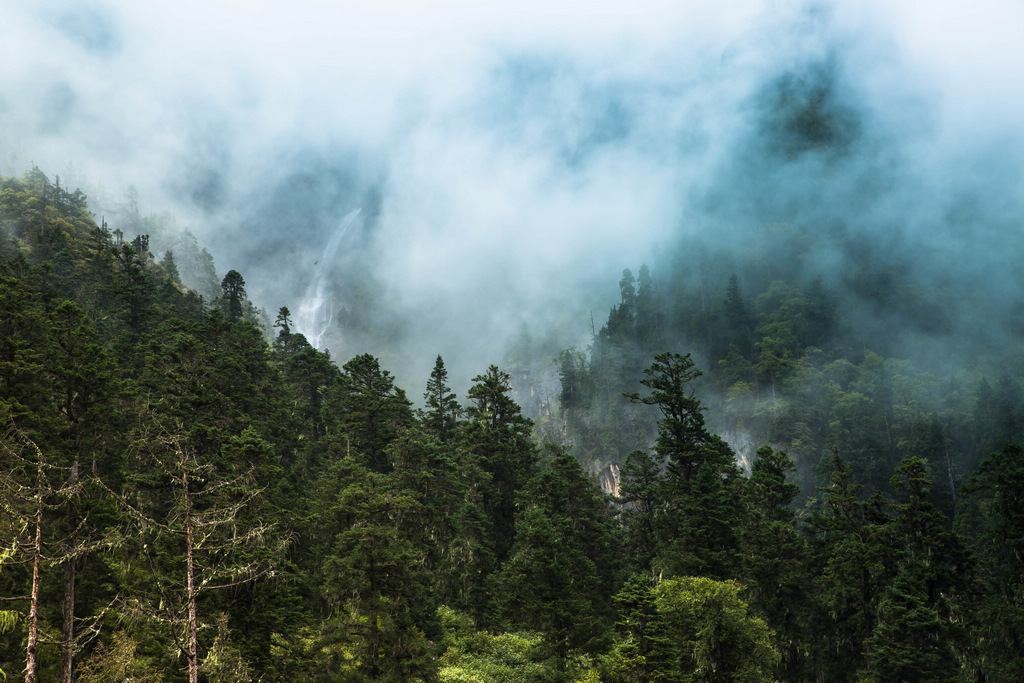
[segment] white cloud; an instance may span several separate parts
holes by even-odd
[[[935,169],[981,136],[1018,144],[1024,100],[1024,5],[1016,1],[874,3],[867,0],[815,4],[783,0],[693,1],[377,0],[373,2],[314,0],[180,0],[176,3],[57,0],[34,3],[0,0],[0,151],[59,173],[70,161],[109,187],[140,186],[145,204],[189,217],[195,230],[215,244],[219,263],[238,268],[232,249],[241,241],[211,232],[236,230],[254,194],[289,171],[288,149],[350,150],[385,188],[378,245],[389,254],[380,271],[398,308],[412,312],[444,299],[452,309],[509,321],[508,329],[550,302],[550,293],[607,279],[614,294],[616,273],[649,258],[677,232],[699,222],[687,200],[704,192],[753,128],[754,92],[786,69],[842,54],[848,82],[874,117],[863,124],[900,132]],[[211,216],[188,206],[186,186],[198,169],[221,172],[226,198]]]

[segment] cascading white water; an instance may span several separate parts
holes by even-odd
[[[360,214],[361,209],[356,209],[345,216],[314,266],[313,276],[295,315],[294,321],[297,331],[305,336],[307,340],[314,348],[321,349],[321,343],[333,320],[334,305],[333,298],[329,291],[330,276],[335,256],[345,236]]]

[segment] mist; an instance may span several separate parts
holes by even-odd
[[[250,298],[272,316],[283,305],[298,313],[312,292],[333,303],[329,330],[299,329],[343,361],[360,352],[374,352],[415,398],[440,352],[458,389],[503,355],[522,330],[561,346],[584,345],[617,297],[621,269],[648,262],[657,277],[683,246],[699,241],[717,251],[745,247],[779,222],[822,237],[805,265],[846,297],[866,335],[885,330],[889,317],[909,314],[860,304],[844,275],[845,258],[828,235],[855,235],[880,263],[897,263],[913,288],[945,287],[955,295],[936,330],[948,335],[1007,328],[986,318],[1008,312],[1022,293],[1016,270],[1024,195],[1024,6],[1011,0],[917,3],[748,1],[671,3],[471,2],[184,1],[164,8],[147,3],[46,1],[0,3],[0,172],[21,173],[33,164],[111,202],[134,185],[144,212],[170,212],[211,251],[221,274],[232,268],[244,274]],[[828,124],[795,134],[791,117],[812,113]],[[975,305],[978,296],[1005,303],[991,309]]]

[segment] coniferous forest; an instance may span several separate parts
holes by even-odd
[[[419,387],[401,387],[371,348],[338,362],[299,334],[287,306],[267,317],[248,299],[244,272],[214,277],[206,252],[206,287],[185,285],[173,251],[153,255],[148,232],[130,236],[95,219],[85,195],[36,170],[0,182],[0,666],[9,681],[125,681],[1004,681],[1024,679],[1024,517],[1024,398],[1013,352],[972,346],[939,368],[902,358],[900,342],[941,324],[942,291],[913,292],[892,303],[902,269],[849,271],[847,285],[865,300],[912,311],[880,342],[852,316],[847,300],[826,282],[794,266],[809,249],[807,234],[778,225],[764,237],[790,256],[775,262],[691,250],[663,272],[624,270],[617,303],[586,347],[510,352],[509,367],[483,366],[473,378],[451,378],[440,355]],[[531,401],[522,367],[546,362],[559,386],[551,401]],[[451,387],[468,379],[470,388],[461,397]]]

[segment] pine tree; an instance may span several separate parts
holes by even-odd
[[[182,428],[170,431],[154,419],[150,430],[138,433],[135,448],[139,470],[122,492],[106,489],[136,526],[136,532],[124,540],[123,571],[136,575],[138,557],[143,557],[146,577],[135,576],[130,603],[137,619],[149,622],[165,638],[178,645],[185,660],[190,683],[199,681],[200,647],[200,599],[208,593],[236,587],[269,575],[284,550],[283,541],[270,544],[272,527],[253,514],[264,492],[255,482],[256,464],[267,458],[268,445],[251,429],[226,443],[219,463],[195,448]]]
[[[742,555],[742,577],[747,586],[751,605],[760,612],[777,632],[777,641],[781,651],[781,667],[778,673],[783,680],[801,680],[810,677],[809,663],[805,654],[814,636],[808,627],[813,620],[814,608],[809,589],[813,579],[806,539],[795,527],[795,516],[791,506],[800,488],[796,485],[787,480],[796,470],[795,463],[783,452],[764,446],[757,451],[757,458],[752,464],[750,476],[743,483],[743,501],[750,511],[741,539]]]
[[[393,378],[389,372],[381,369],[378,360],[369,354],[363,354],[353,358],[344,365],[338,381],[339,385],[336,410],[344,434],[350,441],[351,449],[367,458],[370,468],[377,472],[388,472],[391,467],[386,455],[387,446],[413,424],[412,410],[403,390],[395,386]]]
[[[111,439],[106,433],[112,428],[111,412],[118,388],[113,379],[114,367],[97,341],[95,330],[79,308],[70,302],[63,302],[50,316],[45,375],[51,390],[52,425],[56,432],[56,441],[66,460],[68,486],[77,487],[86,468],[96,471],[98,466],[104,469],[109,455],[105,451]],[[63,613],[61,682],[71,683],[75,659],[80,647],[75,614],[76,608],[77,566],[84,561],[91,545],[98,541],[99,530],[87,530],[84,521],[97,506],[96,500],[80,495],[68,500],[63,512],[65,527],[63,555],[62,608]]]
[[[885,590],[879,602],[879,616],[872,635],[864,644],[871,653],[870,667],[858,679],[880,682],[897,681],[924,681],[940,683],[950,683],[961,680],[960,667],[950,643],[951,624],[931,606],[932,601],[927,595],[922,567],[914,561],[902,568]]]
[[[729,278],[724,304],[724,319],[725,327],[723,332],[720,353],[715,355],[725,356],[734,347],[741,357],[750,360],[752,350],[751,337],[753,330],[753,321],[740,290],[738,277],[734,274]]]
[[[648,575],[632,574],[614,599],[619,611],[620,619],[616,625],[619,632],[619,640],[606,657],[604,663],[607,678],[614,682],[631,683],[674,683],[684,680],[683,673],[679,670],[680,644],[674,634],[669,631],[666,615],[659,609],[655,589],[656,583]]]
[[[243,318],[244,306],[246,300],[245,283],[244,279],[238,271],[230,269],[221,282],[222,294],[221,304],[223,311],[229,322],[238,322]]]
[[[567,412],[575,418],[575,413],[570,411],[584,410],[590,408],[593,397],[593,380],[585,355],[574,347],[560,351],[558,358],[559,375],[561,388],[559,404],[564,416]]]
[[[115,259],[114,281],[106,288],[120,304],[122,318],[129,331],[129,341],[135,341],[145,328],[152,310],[152,305],[155,299],[156,286],[148,271],[150,261],[148,252],[142,250],[144,245],[138,240],[131,243],[122,243],[113,252]]]
[[[407,523],[419,517],[421,506],[410,492],[396,485],[393,475],[376,472],[357,462],[354,456],[343,456],[330,467],[318,485],[320,531],[330,535],[319,570],[322,581],[322,594],[329,609],[320,645],[323,661],[322,680],[373,680],[404,681],[429,676],[433,668],[422,626],[435,610],[428,598],[427,579],[416,544],[405,531]]]
[[[636,298],[636,337],[642,349],[646,352],[662,347],[663,339],[663,316],[660,309],[660,298],[656,290],[654,280],[647,266],[642,264],[638,274],[637,281],[638,288]]]
[[[1024,448],[1017,445],[1008,445],[984,459],[976,474],[963,487],[962,517],[966,518],[970,510],[975,510],[976,519],[971,546],[977,555],[982,595],[976,602],[978,614],[971,625],[979,646],[977,666],[983,676],[991,680],[1016,680],[1024,677],[1024,627],[1024,504]],[[959,519],[959,525],[966,526],[969,519]]]
[[[665,353],[656,356],[653,364],[643,372],[647,377],[640,382],[653,391],[650,395],[625,394],[632,401],[657,406],[664,417],[659,421],[655,452],[667,465],[662,495],[666,513],[659,516],[658,566],[673,575],[697,574],[722,578],[730,577],[736,562],[743,510],[733,502],[738,494],[740,475],[733,452],[723,440],[706,432],[703,414],[703,407],[693,394],[692,383],[700,374],[689,355]]]
[[[835,452],[830,486],[822,488],[821,508],[810,520],[822,569],[816,587],[816,597],[829,617],[820,627],[828,637],[818,645],[825,649],[822,658],[826,671],[818,673],[831,680],[854,680],[857,671],[866,668],[869,653],[863,647],[874,631],[880,601],[886,587],[895,575],[897,558],[893,546],[892,529],[887,511],[891,503],[877,494],[863,501],[858,494],[862,487],[853,483],[850,466]]]
[[[510,376],[492,365],[485,374],[475,377],[469,392],[470,405],[466,408],[467,422],[464,431],[463,445],[467,456],[488,476],[482,492],[482,507],[490,522],[493,551],[497,562],[502,562],[509,557],[514,536],[515,493],[522,488],[534,473],[537,461],[536,449],[530,437],[533,422],[523,416],[519,407],[508,394],[511,390]]]
[[[655,564],[671,576],[697,575],[723,579],[735,576],[741,556],[741,534],[745,524],[746,510],[736,502],[741,496],[741,474],[735,463],[735,455],[726,443],[716,436],[698,447],[697,458],[701,461],[695,472],[685,479],[670,470],[666,480],[666,513],[661,517],[659,546],[661,551]]]
[[[331,360],[329,353],[319,351],[311,346],[302,334],[292,333],[285,337],[279,336],[274,356],[280,361],[284,379],[289,391],[294,416],[297,422],[295,428],[304,436],[313,442],[325,435],[329,418],[326,412],[332,396],[336,396],[341,380],[341,373]]]
[[[434,436],[445,445],[451,445],[454,441],[457,423],[461,410],[456,397],[448,384],[448,375],[442,357],[438,354],[424,393],[425,408],[418,411],[420,420],[425,431]]]
[[[82,486],[77,477],[69,477],[69,468],[59,464],[51,454],[45,454],[38,444],[17,423],[9,411],[5,411],[5,431],[0,438],[0,503],[16,537],[11,540],[12,548],[21,545],[28,548],[28,560],[32,567],[28,614],[26,618],[27,639],[25,667],[26,683],[35,683],[40,675],[39,652],[39,636],[45,621],[41,612],[44,564],[48,567],[74,562],[76,547],[66,554],[63,545],[52,540],[47,518],[54,511],[66,511],[70,501],[80,494]],[[70,661],[73,643],[67,640],[61,643],[65,660]],[[22,544],[17,537],[30,532],[32,541]]]
[[[672,353],[663,353],[656,356],[651,366],[643,371],[645,376],[640,383],[653,391],[647,396],[642,397],[637,393],[624,394],[632,402],[657,406],[662,413],[655,450],[668,465],[675,475],[682,479],[688,479],[694,475],[702,460],[699,446],[709,438],[700,401],[694,397],[692,384],[701,374],[689,354],[683,356]]]
[[[607,501],[568,450],[551,447],[551,461],[522,492],[516,519],[516,533],[509,560],[494,580],[501,613],[514,626],[543,632],[557,658],[564,663],[571,650],[595,652],[605,647],[604,638],[611,624],[611,597],[617,577],[618,561],[614,553],[619,541],[612,513]]]
[[[399,530],[408,537],[419,553],[422,569],[433,577],[430,593],[436,599],[450,605],[465,606],[459,588],[461,571],[465,560],[464,549],[479,553],[480,547],[474,547],[478,539],[474,533],[472,539],[465,539],[462,514],[472,497],[469,483],[449,448],[430,435],[414,428],[409,430],[390,445],[387,455],[394,468],[390,476],[394,486],[408,493],[416,504],[418,514],[403,516]]]
[[[652,563],[659,551],[659,530],[663,523],[662,517],[666,512],[666,490],[662,463],[645,450],[638,449],[629,453],[621,470],[619,501],[623,506],[620,518],[625,532],[623,540],[627,548],[626,556],[635,571],[646,572],[652,568]]]

